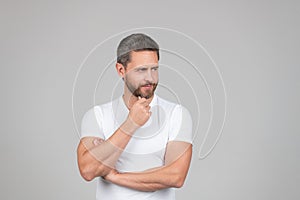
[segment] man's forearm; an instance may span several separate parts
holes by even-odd
[[[146,171],[133,173],[120,173],[115,170],[110,171],[108,175],[103,178],[115,184],[137,190],[144,191],[154,191],[167,188],[174,187],[178,188],[182,186],[185,180],[189,167],[191,158],[192,150],[192,146],[188,144],[188,147],[184,153],[178,158],[173,162],[168,164],[168,165],[156,168],[150,169]]]
[[[142,191],[154,191],[167,188],[174,187],[180,187],[182,184],[183,180],[181,180],[180,173],[173,169],[167,166],[164,166],[153,170],[140,173],[119,173],[115,171],[115,173],[110,176],[107,176],[106,179],[111,182],[118,185]]]

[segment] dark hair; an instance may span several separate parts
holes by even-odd
[[[117,62],[121,64],[126,68],[127,64],[131,61],[131,52],[134,51],[142,51],[146,50],[150,51],[154,51],[157,53],[158,59],[159,61],[159,45],[150,37],[142,33],[138,33],[136,34],[132,34],[122,39],[118,46],[117,51]]]

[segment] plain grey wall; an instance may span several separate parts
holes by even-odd
[[[226,87],[228,99],[226,124],[220,141],[212,153],[204,160],[197,160],[199,142],[195,142],[193,159],[190,172],[184,188],[177,192],[177,199],[229,199],[233,200],[244,199],[299,199],[300,170],[300,130],[299,126],[300,102],[299,60],[300,44],[300,8],[299,1],[227,1],[118,1],[103,2],[96,1],[1,1],[0,9],[1,33],[0,53],[1,121],[1,134],[0,199],[38,199],[49,200],[70,199],[74,200],[87,199],[95,199],[95,182],[87,183],[79,176],[76,160],[76,150],[78,138],[72,116],[71,98],[73,82],[79,66],[90,50],[97,44],[112,35],[131,28],[150,26],[166,27],[186,33],[204,45],[220,68]],[[78,118],[87,107],[84,104],[79,110]]]

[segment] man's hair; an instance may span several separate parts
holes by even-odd
[[[127,64],[131,61],[131,52],[134,51],[136,52],[141,51],[147,50],[148,51],[154,51],[158,54],[157,55],[159,61],[159,45],[150,37],[142,33],[135,33],[137,34],[132,34],[122,39],[118,46],[117,51],[117,62],[121,64],[126,68]]]

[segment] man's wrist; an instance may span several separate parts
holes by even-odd
[[[130,117],[129,115],[126,120],[124,122],[120,127],[120,130],[125,133],[131,136],[132,136],[137,129],[141,127],[133,121]]]

